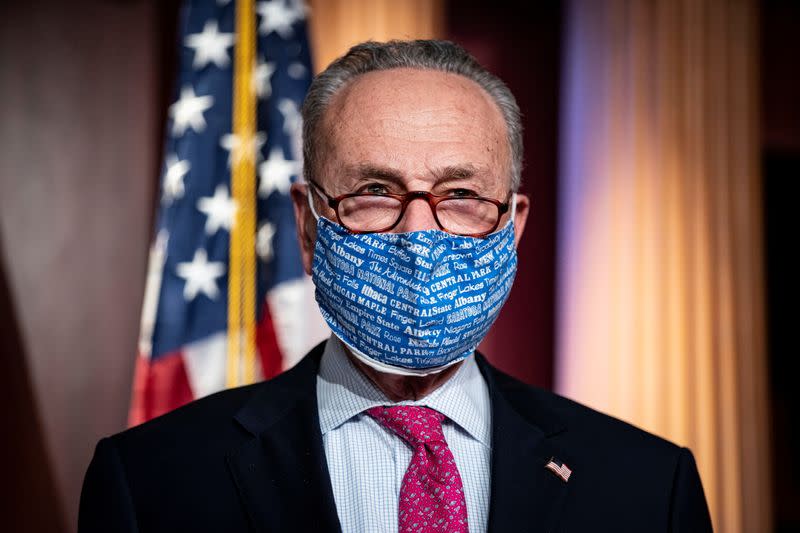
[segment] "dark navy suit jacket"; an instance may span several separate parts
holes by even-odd
[[[167,415],[100,441],[85,478],[79,511],[79,532],[329,532],[340,531],[318,419],[316,391],[316,377],[323,345],[319,345],[293,369],[268,382],[222,392],[194,402]],[[478,354],[477,361],[490,391],[493,417],[492,470],[489,530],[501,532],[704,532],[712,530],[702,486],[690,451],[564,398],[524,384],[496,370]],[[572,472],[567,483],[544,466],[553,458],[567,465]]]

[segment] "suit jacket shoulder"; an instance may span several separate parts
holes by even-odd
[[[261,504],[276,519],[297,510],[298,502],[282,506],[282,496],[272,494],[282,484],[263,476],[303,476],[301,467],[292,472],[292,460],[312,446],[322,444],[314,435],[316,420],[315,378],[320,346],[294,368],[267,382],[223,391],[195,401],[160,417],[102,440],[98,444],[84,481],[79,514],[79,532],[110,531],[222,531],[285,530],[283,521],[274,522],[272,526],[264,526],[247,504],[247,500],[261,500]],[[318,520],[306,521],[297,519],[298,531],[310,530]],[[305,440],[305,449],[293,441]]]
[[[493,447],[494,464],[493,481],[504,485],[527,484],[513,478],[522,475],[509,457],[516,455],[528,470],[537,470],[525,490],[529,494],[542,492],[549,503],[549,514],[545,521],[554,531],[711,531],[711,524],[701,482],[691,452],[668,441],[625,422],[553,393],[527,385],[478,360],[490,387],[496,390],[492,393],[494,422]],[[551,460],[567,466],[570,475],[564,480],[546,466]],[[521,441],[536,450],[528,455],[513,448]],[[526,441],[520,439],[519,434],[535,435]],[[493,491],[492,509],[496,508]],[[534,503],[532,512],[537,513]]]
[[[569,431],[571,438],[593,443],[593,448],[604,447],[639,450],[645,453],[672,456],[679,452],[679,448],[671,442],[612,416],[603,413],[578,402],[549,391],[526,384],[492,367],[495,383],[509,402],[526,419],[551,432]]]

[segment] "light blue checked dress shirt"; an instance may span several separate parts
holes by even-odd
[[[398,532],[399,494],[403,477],[412,458],[412,449],[402,440],[363,412],[373,406],[409,404],[433,408],[448,417],[443,424],[444,436],[454,456],[464,486],[470,533],[486,531],[489,507],[491,474],[491,409],[488,389],[472,355],[468,358],[448,381],[422,400],[393,403],[349,361],[340,339],[332,335],[325,347],[316,384],[321,431],[338,515],[343,532]]]

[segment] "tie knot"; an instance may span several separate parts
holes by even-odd
[[[414,447],[430,442],[445,442],[441,423],[447,417],[437,411],[428,407],[402,405],[390,407],[374,407],[367,410],[367,414]]]

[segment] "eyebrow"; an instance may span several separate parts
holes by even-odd
[[[481,173],[477,166],[470,164],[463,165],[455,165],[442,168],[433,172],[437,182],[467,180]]]
[[[347,169],[347,174],[352,177],[359,179],[374,178],[383,179],[389,181],[402,181],[403,175],[400,171],[388,167],[384,167],[370,164],[359,164]]]

